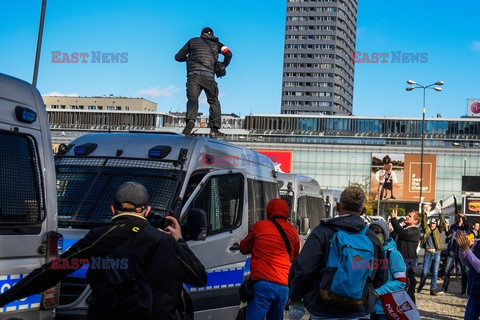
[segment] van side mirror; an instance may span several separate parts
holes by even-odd
[[[300,234],[305,235],[308,233],[309,229],[309,219],[307,217],[304,217],[300,218],[300,231],[299,229]]]
[[[197,208],[193,208],[188,211],[187,216],[187,238],[190,240],[205,240],[207,236],[207,223],[206,212],[202,209]]]

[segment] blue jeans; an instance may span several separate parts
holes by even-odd
[[[425,252],[423,269],[422,271],[420,285],[423,286],[429,273],[432,266],[433,266],[433,271],[431,283],[430,288],[432,290],[436,289],[436,285],[438,277],[438,272],[440,264],[440,257],[441,252],[439,250],[438,252],[432,253]]]
[[[247,304],[246,319],[251,320],[262,320],[266,318],[268,320],[282,320],[284,315],[284,309],[287,302],[289,293],[288,286],[281,285],[265,281],[257,281],[254,286],[254,297]]]
[[[465,320],[478,320],[480,316],[480,300],[472,297],[471,296],[468,300],[465,312],[464,319]]]

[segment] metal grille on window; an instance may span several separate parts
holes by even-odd
[[[43,185],[40,162],[36,144],[34,138],[28,135],[2,131],[0,134],[0,224],[4,225],[23,224],[35,224],[41,222],[44,218],[45,212],[43,198]]]
[[[176,166],[173,162],[151,160],[96,158],[75,158],[61,157],[56,159],[57,183],[57,192],[59,219],[59,225],[63,227],[71,226],[81,228],[87,228],[108,223],[112,217],[112,213],[109,207],[113,202],[114,193],[119,185],[127,181],[137,181],[145,186],[150,196],[149,204],[153,210],[169,214],[181,175],[180,166]]]

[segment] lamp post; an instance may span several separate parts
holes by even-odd
[[[460,146],[464,148],[464,158],[463,171],[464,171],[463,175],[466,176],[466,146],[467,148],[466,144],[462,144],[454,142],[453,145],[456,146]]]
[[[422,195],[423,191],[423,173],[424,151],[424,145],[425,123],[425,115],[426,111],[425,106],[425,93],[426,89],[432,89],[436,91],[442,91],[442,88],[439,88],[445,83],[442,81],[438,81],[432,84],[425,86],[418,83],[413,80],[408,80],[406,84],[414,85],[406,88],[406,91],[411,91],[418,88],[423,88],[423,101],[422,118],[421,127],[422,125],[421,138],[421,157],[420,180],[420,190],[419,194],[420,202],[420,213],[424,214],[423,213],[423,199]]]

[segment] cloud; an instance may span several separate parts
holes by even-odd
[[[471,46],[474,51],[480,51],[480,41],[473,41]]]
[[[161,88],[160,86],[150,87],[147,89],[142,90],[138,91],[135,95],[137,97],[147,97],[154,98],[165,97],[169,97],[175,94],[181,90],[178,87],[171,85],[165,88]]]
[[[77,93],[70,93],[64,94],[66,93],[54,92],[56,91],[49,93],[43,95],[46,96],[58,96],[75,97],[79,97],[81,96]]]

